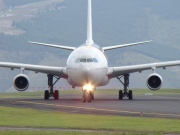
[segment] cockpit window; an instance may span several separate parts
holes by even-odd
[[[98,62],[96,58],[93,58],[93,60],[95,63],[99,63]]]
[[[76,59],[75,63],[79,63],[80,62],[80,58]]]
[[[95,58],[77,58],[75,62],[76,63],[82,62],[83,63],[87,63],[85,62],[89,63],[94,62],[94,63],[98,63],[97,59]]]
[[[81,62],[85,63],[86,62],[86,58],[81,58],[80,61]]]
[[[93,62],[93,59],[87,59],[88,64],[89,62]]]

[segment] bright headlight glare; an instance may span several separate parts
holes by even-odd
[[[90,84],[86,84],[88,85],[84,85],[83,88],[85,90],[89,91],[93,90],[93,86]]]

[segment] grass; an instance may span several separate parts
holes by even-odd
[[[129,133],[115,132],[88,132],[72,131],[0,131],[0,134],[5,135],[130,135]],[[131,135],[149,135],[147,134],[143,134],[131,133]]]
[[[47,128],[55,128],[70,129],[91,130],[99,130],[103,132],[108,131],[112,131],[112,133],[137,133],[180,133],[180,120],[171,119],[153,118],[128,117],[116,116],[101,116],[93,115],[75,114],[71,114],[56,112],[43,111],[31,109],[4,107],[0,106],[0,126],[3,127],[3,126],[8,127],[26,127]],[[5,131],[0,131],[0,133],[1,133]],[[6,131],[9,132],[11,131]]]
[[[148,89],[131,89],[133,90],[133,94],[138,95],[145,95],[147,93],[152,93],[154,95],[175,95],[180,94],[180,90],[178,89],[161,89],[156,91],[152,91]],[[97,93],[101,94],[99,93],[108,94],[106,95],[111,94],[115,94],[115,96],[118,92],[119,91],[114,89],[112,90],[97,90]]]
[[[39,97],[43,98],[44,94],[44,91],[32,92],[24,91],[26,92],[21,92],[5,93],[0,93],[0,98],[41,98]],[[180,96],[180,90],[178,89],[163,89],[156,91],[152,91],[148,89],[133,89],[133,94],[138,95],[145,95],[147,93],[152,93],[154,95],[175,95],[179,94]],[[118,94],[118,90],[116,89],[104,89],[106,90],[101,89],[103,90],[97,90],[96,89],[95,94],[99,95],[101,94],[108,95],[116,95]],[[66,94],[81,95],[82,93],[82,91],[80,90],[63,90],[59,91],[60,93],[60,95]]]
[[[140,134],[147,135],[152,133],[159,134],[169,133],[174,134],[180,134],[180,120],[171,119],[155,118],[130,117],[118,116],[106,116],[108,115],[103,116],[79,114],[71,114],[59,112],[45,111],[36,110],[32,109],[16,108],[6,107],[0,106],[0,127],[23,127],[46,128],[53,128],[68,129],[63,131],[55,130],[23,130],[0,130],[0,134],[20,135],[21,134],[26,135],[35,134],[42,135],[40,134],[47,135],[51,134],[56,135],[57,134],[78,135],[105,135],[127,135],[131,134],[133,135]],[[26,92],[4,93],[0,93],[0,98],[43,98],[44,91],[40,91],[38,92]],[[157,91],[152,91],[144,89],[134,90],[134,95],[143,95],[147,93],[151,93],[154,95],[169,95],[180,94],[180,90],[177,89],[173,90],[169,89],[165,89]],[[96,90],[96,95],[101,94],[110,95],[117,94],[119,90]],[[82,94],[81,90],[64,90],[59,92],[61,95],[66,94],[77,94],[81,95]],[[83,132],[78,130],[94,130],[91,132]],[[72,128],[78,131],[71,131]],[[109,130],[111,132],[105,132]],[[70,131],[67,130],[70,129]]]

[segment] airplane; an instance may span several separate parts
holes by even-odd
[[[62,49],[68,50],[72,51],[69,56],[67,60],[67,67],[58,67],[37,65],[17,63],[4,62],[0,62],[0,67],[10,68],[11,70],[16,69],[20,69],[20,74],[14,77],[13,83],[16,90],[20,91],[24,91],[28,89],[29,85],[29,80],[28,76],[24,74],[24,70],[33,71],[36,73],[42,73],[47,74],[49,90],[45,90],[44,95],[44,99],[47,100],[52,96],[55,100],[59,99],[59,91],[52,88],[60,78],[64,78],[73,88],[78,87],[82,87],[82,102],[91,102],[94,98],[94,92],[97,87],[104,86],[108,84],[112,78],[117,78],[121,82],[125,89],[119,91],[119,100],[121,100],[126,96],[129,100],[133,100],[133,95],[132,90],[128,90],[129,82],[129,77],[131,73],[140,72],[140,73],[145,70],[152,70],[153,72],[148,77],[147,81],[147,85],[150,90],[156,90],[160,89],[163,81],[162,77],[156,72],[156,68],[161,68],[165,69],[167,67],[180,65],[180,60],[176,61],[172,61],[153,63],[135,65],[114,67],[109,67],[107,59],[104,53],[109,50],[131,46],[136,45],[152,42],[150,41],[146,41],[126,44],[110,46],[106,47],[101,47],[94,43],[92,33],[92,4],[91,0],[88,0],[88,4],[87,27],[87,38],[86,42],[78,47],[65,46],[61,45],[50,44],[28,41],[33,44],[45,46]],[[53,80],[55,77],[55,81]]]

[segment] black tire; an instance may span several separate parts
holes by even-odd
[[[121,90],[119,90],[119,100],[122,100],[123,98],[123,91]]]
[[[92,91],[90,92],[91,98],[93,101],[94,99],[94,91]]]
[[[130,100],[134,99],[133,98],[133,95],[132,90],[129,90],[129,95],[128,93],[129,99]]]
[[[54,92],[54,100],[58,100],[59,98],[59,92],[60,91],[56,90]]]
[[[90,103],[92,99],[92,96],[90,91],[87,95],[87,102],[89,102]]]
[[[83,92],[82,98],[82,102],[85,103],[86,101],[86,92]]]
[[[45,90],[44,95],[44,99],[47,100],[49,99],[49,90]]]

